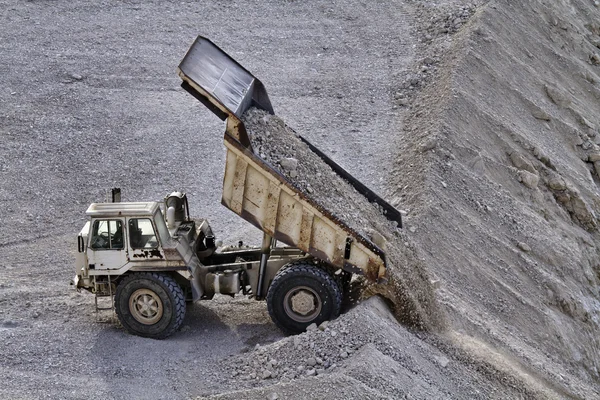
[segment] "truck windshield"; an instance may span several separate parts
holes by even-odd
[[[154,218],[155,225],[157,229],[160,240],[163,245],[163,246],[170,241],[170,235],[162,214],[159,210],[158,212],[155,213]]]

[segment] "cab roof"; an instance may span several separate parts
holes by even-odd
[[[117,202],[113,203],[93,203],[87,208],[86,215],[93,217],[109,217],[132,216],[153,216],[159,208],[159,202]]]

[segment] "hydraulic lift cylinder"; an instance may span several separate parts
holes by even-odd
[[[275,245],[275,239],[268,234],[264,233],[263,238],[261,249],[261,253],[258,278],[256,298],[258,300],[262,300],[263,298],[262,294],[264,285],[264,278],[268,260],[269,259],[272,247]]]

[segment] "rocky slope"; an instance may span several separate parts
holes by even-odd
[[[446,330],[426,336],[459,365],[490,371],[491,389],[481,385],[483,397],[514,397],[507,388],[520,388],[522,396],[541,398],[595,398],[600,396],[600,311],[598,239],[600,134],[600,35],[598,5],[587,1],[555,2],[533,1],[516,4],[506,1],[491,1],[457,8],[450,6],[445,17],[428,5],[420,5],[425,29],[417,29],[421,39],[418,54],[422,56],[394,97],[399,107],[410,106],[410,115],[406,118],[394,176],[389,183],[388,194],[398,206],[409,210],[408,228],[429,272],[433,275],[438,298],[449,320]],[[424,393],[417,387],[407,392],[393,392],[395,380],[379,387],[372,379],[350,380],[342,367],[332,374],[367,398],[396,398],[401,395],[427,398],[439,394]],[[250,398],[292,396],[314,386],[313,380],[250,391]],[[299,345],[294,356],[299,365],[284,372],[284,382],[288,373],[313,375],[313,369],[302,365],[303,346]],[[379,360],[370,347],[365,345],[361,360]],[[475,394],[456,389],[449,395],[454,398],[474,398]],[[391,347],[406,340],[385,334],[384,342]],[[382,344],[361,331],[376,348]],[[269,354],[277,354],[285,344],[274,346]],[[395,355],[391,358],[405,367],[402,356]],[[369,306],[359,306],[362,315],[369,314]],[[381,377],[387,368],[379,368]]]
[[[408,206],[415,237],[431,272],[440,280],[439,299],[447,309],[454,343],[503,370],[510,371],[532,385],[553,387],[560,396],[590,398],[598,396],[600,364],[600,313],[598,231],[599,200],[598,191],[599,177],[595,162],[599,159],[600,123],[599,8],[591,1],[535,1],[521,2],[493,1],[480,7],[458,33],[442,60],[435,81],[416,97],[403,135],[407,140],[400,154],[393,186],[419,189],[394,191],[404,206]],[[424,40],[434,45],[438,37]],[[495,357],[487,358],[492,348]]]

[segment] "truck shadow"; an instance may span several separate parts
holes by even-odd
[[[259,312],[252,312],[239,304],[220,304],[216,311],[200,303],[188,305],[185,319],[180,330],[164,340],[145,338],[130,334],[116,322],[112,323],[98,323],[98,332],[92,348],[94,373],[117,398],[138,398],[147,394],[151,398],[157,398],[151,388],[160,388],[161,398],[179,398],[181,393],[172,387],[172,379],[189,379],[206,388],[217,383],[214,376],[225,358],[251,350],[256,344],[267,344],[280,339],[283,335],[274,324]]]
[[[257,344],[263,345],[271,343],[284,337],[283,333],[263,314],[246,310],[238,304],[230,304],[221,305],[218,310],[211,309],[212,305],[200,303],[188,304],[184,321],[180,329],[170,337],[160,340],[136,336],[129,333],[115,320],[111,322],[107,319],[97,323],[99,330],[91,353],[98,355],[96,364],[100,367],[109,365],[113,368],[133,366],[139,365],[140,355],[152,353],[155,362],[169,362],[190,357],[190,352],[202,352],[204,358],[213,355],[225,356],[247,351]],[[154,366],[160,368],[159,364]]]

